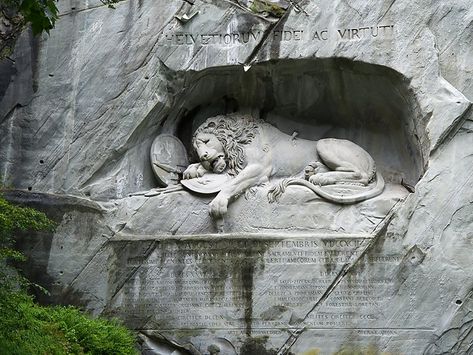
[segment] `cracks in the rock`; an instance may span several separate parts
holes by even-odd
[[[451,141],[460,130],[466,120],[470,115],[473,111],[472,109],[473,105],[470,101],[467,108],[463,112],[463,113],[456,118],[449,127],[446,128],[438,138],[436,144],[432,149],[430,154],[432,155],[438,151],[440,147],[446,144]]]
[[[425,226],[422,230],[414,228],[417,232],[418,235],[428,236],[433,239],[439,237],[437,233],[430,232],[435,228],[435,224],[438,224],[445,220],[446,216],[446,211],[453,208],[468,195],[469,188],[472,184],[473,176],[473,170],[469,165],[466,173],[468,174],[464,181],[460,183],[457,182],[457,186],[451,194],[447,198],[442,201],[439,201],[439,205],[434,215],[423,216],[423,226]],[[406,220],[409,224],[406,230],[410,230],[410,223],[413,223],[418,219],[413,217],[415,213],[424,213],[420,207],[425,207],[417,202],[417,207],[411,209],[406,217]],[[436,194],[436,190],[432,188],[427,192],[424,193],[424,200],[426,195]],[[433,245],[433,244],[426,249],[429,250]]]
[[[49,118],[53,116],[60,108],[57,105],[52,112],[48,112],[47,117],[40,122],[39,127],[35,128],[35,131],[31,137],[36,139],[36,137],[40,132],[45,125],[49,122]]]
[[[421,235],[428,235],[427,230],[432,227],[433,222],[441,223],[439,221],[445,220],[441,218],[445,213],[447,211],[447,207],[453,207],[454,201],[460,201],[458,195],[462,193],[465,186],[471,186],[471,181],[473,178],[473,170],[469,176],[458,188],[441,206],[438,210],[439,212],[433,216],[431,216],[429,221],[425,221],[426,227],[421,233]],[[469,204],[460,206],[454,210],[449,219],[447,223],[441,228],[440,238],[437,233],[437,235],[431,237],[431,244],[424,250],[427,252],[431,250],[434,245],[434,238],[442,239],[445,231],[450,225],[455,215],[464,208],[470,206],[473,202],[473,201],[469,201]],[[451,259],[450,262],[455,263]],[[411,220],[411,218],[408,219]]]
[[[389,224],[391,222],[395,215],[395,213],[401,205],[405,200],[404,199],[400,199],[391,207],[385,217],[380,220],[378,224],[374,227],[370,234],[376,236],[380,235],[381,231],[385,229]]]
[[[24,106],[18,103],[17,103],[3,116],[5,117],[0,117],[0,125],[2,124],[6,121],[13,117],[14,114],[16,110]]]
[[[464,354],[472,354],[473,348],[473,318],[472,320],[473,313],[470,311],[466,312],[461,318],[455,321],[454,318],[460,312],[464,312],[467,303],[473,298],[473,291],[470,291],[466,296],[462,306],[458,308],[456,314],[452,317],[454,325],[450,323],[448,327],[442,330],[440,334],[436,336],[433,342],[425,348],[423,355],[441,355]]]
[[[425,120],[409,124],[409,127],[412,132],[410,134],[410,138],[411,142],[419,148],[421,152],[423,151],[422,146],[423,146],[422,141],[423,132],[425,131],[427,123],[429,122],[432,115],[432,113],[426,114]],[[394,89],[397,95],[401,97],[403,101],[407,103],[412,107],[416,107],[415,101],[416,101],[414,92],[410,89],[407,93],[399,88],[401,87],[395,87]],[[419,159],[422,160],[418,163],[423,167],[423,171],[419,177],[419,180],[423,174],[427,169],[427,165],[429,160],[426,153],[420,153]],[[404,80],[409,80],[404,77]]]
[[[130,82],[127,82],[123,89],[112,98],[108,100],[101,105],[99,107],[90,117],[96,117],[96,118],[89,120],[87,116],[81,124],[81,128],[95,121],[97,123],[90,127],[84,132],[80,129],[76,130],[80,133],[78,135],[73,135],[69,145],[71,147],[81,138],[83,138],[86,134],[90,134],[95,135],[97,131],[95,131],[97,127],[102,125],[104,123],[100,120],[104,116],[110,111],[110,107],[106,107],[107,104],[120,98],[127,90],[130,85]],[[74,153],[69,153],[69,160],[73,160],[81,153],[81,149],[77,149]],[[104,109],[104,110],[99,116],[94,115],[103,109]],[[111,130],[108,135],[112,134]]]
[[[85,136],[86,133],[92,133],[96,132],[95,129],[103,123],[99,120],[111,109],[109,107],[105,108],[105,110],[97,116],[95,115],[105,106],[101,105],[91,116],[91,121],[89,121],[87,117],[82,124],[78,129],[78,132],[82,132],[82,128],[86,125],[91,123],[95,121],[96,123],[95,125],[91,127],[85,132],[81,134],[80,133],[74,137],[71,143],[71,145],[73,144],[79,139]],[[71,160],[72,159],[79,153],[77,151],[77,153],[71,156]],[[95,117],[97,118],[92,118]]]
[[[452,46],[457,43],[456,40],[468,30],[471,31],[471,30],[473,26],[473,21],[471,22],[469,22],[462,30],[457,33],[456,33],[455,37],[450,40],[448,44],[449,45],[446,45],[444,49],[440,50],[439,51],[439,56],[441,56]],[[445,17],[444,15],[442,18]]]
[[[325,291],[322,296],[318,299],[314,305],[306,314],[302,319],[301,324],[308,318],[311,313],[315,311],[318,306],[322,304],[330,295],[342,280],[344,276],[348,273],[350,267],[347,262],[342,268],[335,278]],[[306,327],[304,326],[300,326],[295,330],[291,332],[290,331],[290,335],[285,342],[280,348],[277,353],[277,355],[287,355],[291,348],[297,341],[300,335],[305,331]]]
[[[180,8],[171,15],[168,21],[165,22],[157,32],[156,39],[148,52],[144,57],[141,63],[139,63],[137,67],[130,72],[129,74],[134,72],[140,69],[148,63],[150,59],[150,55],[155,52],[155,49],[165,29],[171,22],[176,21],[175,16],[181,11],[184,6],[184,3]]]
[[[468,158],[473,157],[473,153],[469,153],[471,154],[468,154],[462,157],[462,160],[466,158]]]
[[[187,60],[188,64],[184,70],[182,71],[190,71],[193,64],[194,64],[195,58],[204,50],[205,46],[201,45],[196,51],[192,53],[192,57]],[[221,22],[223,23],[228,22],[229,18],[234,15],[235,10],[233,9],[235,8],[228,8],[230,9],[226,10],[222,16]],[[223,0],[239,8],[244,10],[244,8],[238,4],[231,2],[233,1]],[[177,50],[177,46],[173,51],[170,52],[166,58],[166,60]]]
[[[451,215],[448,221],[444,227],[442,228],[441,235],[441,239],[443,236],[445,231],[449,228],[452,223],[452,222],[456,217],[457,213],[461,212],[463,209],[471,207],[472,204],[473,206],[473,201],[470,201],[467,205],[463,205],[455,209],[455,210]]]
[[[74,14],[84,12],[91,10],[98,9],[96,8],[110,7],[109,4],[102,3],[101,5],[97,5],[77,10],[74,9],[73,11],[71,8],[71,11],[62,13],[57,16],[60,18],[65,16]],[[119,0],[119,4],[120,3],[124,2],[129,0]]]
[[[151,200],[148,198],[147,197],[145,201],[143,201],[143,203],[138,207],[137,207],[129,218],[129,220],[130,220],[142,209],[144,205],[148,203]],[[124,226],[125,227],[128,223],[127,221]]]
[[[192,213],[188,213],[184,218],[179,221],[177,221],[172,225],[170,229],[169,229],[172,235],[176,235],[179,230],[184,223],[192,216]],[[197,203],[197,201],[194,201],[191,205],[191,206],[195,206]]]
[[[138,132],[143,132],[144,128],[143,127],[149,124],[149,120],[145,118],[142,122],[135,127],[133,129],[127,140],[116,147],[111,151],[108,152],[107,160],[102,159],[102,163],[94,170],[86,180],[81,183],[79,188],[83,188],[104,175],[104,169],[107,170],[110,162],[115,162],[130,146],[139,141],[137,138]],[[95,121],[98,122],[93,126],[89,127],[85,133],[75,136],[71,142],[71,145],[75,143],[86,134],[92,134],[95,128],[103,124],[99,119],[109,112],[110,108],[105,106],[114,101],[117,101],[121,96],[130,91],[130,83],[127,83],[123,89],[114,97],[102,104],[96,112],[101,109],[106,108]],[[74,159],[81,153],[81,149],[76,149],[74,153],[70,155],[70,159]],[[147,87],[143,86],[139,91],[133,91],[139,98]],[[115,131],[111,129],[103,138],[114,137]],[[90,124],[91,121],[84,120],[82,126]]]
[[[459,207],[461,208],[457,208],[450,217],[450,218],[447,223],[442,229],[442,236],[443,234],[448,228],[451,224],[452,221],[454,217],[463,207]]]
[[[459,116],[454,119],[448,127],[446,127],[438,138],[436,143],[432,148],[430,154],[432,155],[436,153],[441,146],[449,142],[457,133],[461,131],[463,125],[470,115],[472,111],[472,103],[468,101],[468,105],[466,108]],[[471,25],[473,22],[471,22],[460,31],[456,36],[456,38],[451,40],[443,49],[440,49],[437,43],[437,38],[434,33],[434,31],[430,29],[432,19],[436,12],[430,18],[427,23],[426,29],[430,32],[434,40],[434,48],[437,56],[436,61],[433,61],[430,65],[437,63],[442,67],[441,58],[444,53],[455,43],[456,43],[455,39],[461,36]],[[436,20],[436,25],[452,11],[452,7],[438,20]],[[457,101],[457,104],[461,104],[461,101]]]
[[[351,0],[342,0],[343,4],[344,4],[349,8],[357,13],[360,18],[363,18],[363,16],[360,11],[355,8],[352,6],[351,6],[349,2]],[[392,2],[394,3],[395,0]],[[392,7],[392,4],[391,5]]]
[[[126,75],[128,76],[143,68],[150,62],[151,56],[157,50],[155,50],[165,28],[173,21],[175,21],[174,15],[180,11],[184,5],[181,5],[177,11],[173,13],[160,29],[158,30],[153,44],[151,45],[149,50],[140,63],[128,73]],[[86,181],[81,184],[81,188],[88,185],[92,181],[98,176],[101,176],[104,166],[102,163],[95,171]],[[105,104],[115,101],[123,95],[129,91],[130,86],[130,82],[127,82],[123,89],[112,98],[102,105],[101,105],[99,109],[103,108]],[[110,154],[113,155],[106,160],[113,161],[120,155],[120,151],[123,151],[129,142],[129,139],[127,142]],[[76,155],[80,153],[80,150],[76,150],[76,154],[70,157],[71,159],[76,157]],[[145,89],[144,86],[141,91],[136,95],[140,96]],[[77,137],[71,142],[73,143],[81,137]],[[107,108],[101,116],[103,116],[108,110]],[[109,134],[114,134],[111,130]],[[63,156],[60,160],[61,160],[65,157]],[[129,137],[133,137],[133,133],[132,135]]]
[[[453,8],[453,7],[454,6],[450,7],[448,11],[444,14],[443,14],[441,18],[436,20],[436,22],[437,24],[445,18],[448,14],[452,12]]]
[[[290,335],[278,351],[276,355],[287,355],[292,347],[297,341],[301,334],[305,331],[306,327],[303,323],[309,317],[312,312],[316,311],[319,306],[326,300],[337,287],[344,278],[373,247],[377,243],[380,236],[385,235],[388,226],[394,217],[400,201],[398,201],[391,209],[383,220],[377,225],[373,231],[374,236],[369,241],[366,246],[363,246],[364,242],[357,248],[353,252],[348,262],[344,264],[342,268],[322,295],[315,303],[302,319],[300,323],[302,323],[296,330],[290,333]],[[360,249],[362,249],[359,254]]]
[[[403,258],[399,265],[397,273],[396,272],[398,281],[391,294],[398,294],[399,291],[413,273],[415,268],[421,264],[424,260],[427,254],[427,252],[423,250],[416,244],[415,244],[405,253]]]
[[[128,88],[130,84],[129,82],[127,83],[126,83],[125,87],[118,92],[115,96],[108,100],[108,102],[111,101],[118,99],[123,93],[125,93]]]
[[[251,14],[251,15],[259,18],[267,22],[272,22],[265,18],[265,17],[253,12],[247,8],[241,5],[237,2],[230,0],[224,0],[224,2],[228,3],[247,13]]]
[[[193,56],[189,59],[189,63],[185,69],[185,71],[190,71],[191,69],[191,67],[194,63],[195,58],[203,51],[204,47],[205,46],[201,46],[191,55]]]
[[[121,283],[121,284],[116,287],[115,291],[109,298],[107,303],[112,304],[114,299],[127,283],[137,272],[143,265],[144,264],[139,264],[141,265],[136,266]],[[151,241],[150,244],[142,254],[145,260],[146,259],[147,259],[156,248],[158,243],[157,241]],[[134,242],[128,242],[122,247],[121,251],[122,250],[126,249],[129,245],[133,243]]]
[[[97,250],[90,258],[87,262],[76,275],[69,283],[64,289],[73,288],[73,286],[76,281],[89,266],[98,254],[99,254],[106,249],[108,242],[108,238]]]
[[[128,221],[124,222],[117,231],[115,231],[109,239],[111,239],[125,229],[128,224],[129,221],[133,219],[133,218],[143,207],[150,199],[148,199],[148,198],[144,200],[142,204],[135,209],[134,208],[134,212],[128,217]]]
[[[385,12],[384,13],[380,18],[379,17],[377,23],[380,23],[391,9],[394,4],[396,1],[397,0],[392,0],[392,1]]]
[[[158,59],[164,63],[170,58],[172,57],[175,52],[180,48],[176,46],[176,47],[173,48],[166,53],[167,54],[165,57],[161,57]]]
[[[441,177],[441,172],[438,173],[434,175],[434,176],[428,179],[428,183],[430,183],[437,179],[440,175]]]
[[[109,174],[112,168],[128,149],[132,148],[144,137],[139,135],[146,131],[149,124],[149,113],[138,125],[133,128],[125,141],[121,142],[121,137],[118,141],[119,143],[114,148],[107,151],[108,156],[104,157],[102,154],[102,158],[95,168],[89,172],[89,176],[85,178],[85,181],[81,182],[79,186],[80,189],[86,188],[87,186],[91,185],[96,181],[101,179]],[[103,136],[104,139],[114,135],[115,130],[109,130],[106,135]],[[72,157],[73,159],[81,152],[78,149]],[[92,128],[87,131],[92,134]],[[159,115],[158,111],[155,115]]]
[[[51,173],[52,174],[56,172],[56,166],[61,164],[65,158],[68,158],[67,153],[68,152],[64,150],[62,145],[58,145],[53,150],[49,152],[49,157],[55,157],[57,154],[57,157],[52,165],[48,167],[48,171],[47,172],[44,176],[44,178],[50,174]]]
[[[463,331],[457,344],[458,346],[456,347],[457,354],[459,349],[463,344],[463,343],[469,339],[473,333],[473,321],[471,321],[464,323],[461,327],[461,328],[465,328],[467,329]],[[471,354],[471,352],[473,349],[473,345],[470,339],[467,350],[466,351],[467,354]]]
[[[271,33],[278,25],[287,20],[288,15],[289,17],[290,9],[287,9],[283,16],[276,22],[270,24],[264,32],[260,40],[254,47],[252,51],[246,59],[243,64],[246,65],[251,65],[251,64],[255,59],[261,49],[266,42],[266,41],[270,36]]]
[[[110,236],[102,235],[103,237],[107,238],[90,258],[87,262],[65,288],[73,288],[72,286],[75,282],[88,267],[93,261],[97,256],[97,255],[101,253],[108,247],[110,242],[112,242],[113,237],[116,235],[126,227],[127,223],[126,221],[118,230],[114,231],[108,226],[109,231],[110,230],[111,234]],[[145,200],[142,205],[137,208],[130,218],[131,219],[139,210],[146,202]],[[126,245],[121,248],[123,251],[126,247]]]
[[[5,116],[3,120],[0,123],[1,124],[6,121],[9,121],[8,128],[7,136],[8,142],[5,146],[6,150],[4,157],[7,157],[3,163],[3,172],[0,176],[2,182],[5,182],[10,176],[9,168],[14,164],[13,161],[14,161],[13,157],[14,151],[13,147],[14,139],[13,135],[15,123],[15,111],[22,106],[17,103]]]
[[[461,127],[459,131],[459,132],[463,132],[464,133],[469,134],[473,133],[473,129],[468,128],[464,127]]]
[[[175,21],[174,15],[180,12],[184,5],[181,5],[181,7],[169,17],[168,21],[165,22],[157,32],[154,42],[150,47],[150,48],[146,55],[144,56],[142,61],[134,68],[126,74],[128,76],[133,74],[144,67],[148,64],[151,58],[151,54],[155,53],[155,49],[160,39],[165,28],[173,21]],[[126,92],[130,85],[129,81],[125,86],[117,95],[106,102],[107,103],[118,99],[122,95]],[[103,107],[102,105],[99,109]],[[144,91],[144,88],[141,90]]]

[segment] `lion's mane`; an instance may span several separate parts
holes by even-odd
[[[233,114],[229,115],[220,115],[208,118],[195,132],[193,136],[193,146],[197,135],[201,133],[214,134],[222,144],[228,163],[228,173],[231,175],[236,175],[244,168],[246,160],[244,145],[251,143],[253,139],[258,133],[258,129],[261,121],[249,116],[238,114]]]

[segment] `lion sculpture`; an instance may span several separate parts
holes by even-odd
[[[191,164],[183,173],[183,179],[198,178],[209,172],[218,174],[227,173],[233,177],[222,188],[210,204],[210,213],[215,219],[222,218],[227,211],[229,202],[252,187],[268,182],[270,178],[286,178],[268,191],[269,202],[275,201],[291,185],[303,186],[311,190],[325,200],[340,204],[351,204],[366,200],[381,194],[384,188],[384,180],[376,169],[374,160],[364,149],[352,142],[344,139],[327,138],[316,141],[295,138],[284,133],[264,121],[245,115],[234,114],[216,116],[207,119],[194,133],[192,143],[200,163]],[[343,185],[357,185],[358,189],[355,193],[346,194],[330,192],[326,189],[326,185]]]

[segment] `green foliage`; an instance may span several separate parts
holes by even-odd
[[[125,327],[121,325],[115,320],[111,321],[103,319],[93,319],[85,315],[75,308],[69,307],[56,307],[49,311],[41,313],[45,320],[57,324],[69,342],[78,344],[82,349],[84,353],[103,354],[136,354],[136,350],[134,349],[135,339]]]
[[[19,13],[24,19],[24,23],[30,23],[34,34],[38,34],[44,31],[48,33],[54,26],[55,22],[58,18],[58,10],[56,4],[57,0],[0,0],[1,7]]]
[[[109,8],[115,9],[114,4],[118,3],[121,0],[100,0],[104,5],[108,5]]]
[[[2,354],[67,354],[67,342],[64,336],[58,332],[58,330],[48,324],[37,319],[36,313],[37,309],[31,298],[27,296],[25,292],[21,290],[16,292],[4,292],[0,292],[0,308],[2,311],[2,316],[0,319],[0,348]]]
[[[0,0],[0,5],[18,12],[24,19],[26,23],[30,23],[34,34],[36,35],[42,33],[43,31],[48,33],[55,25],[56,20],[59,18],[58,9],[56,5],[58,0]],[[99,0],[104,4],[113,9],[115,4],[121,0]]]
[[[46,215],[31,208],[14,206],[0,196],[0,351],[2,355],[33,354],[137,354],[134,348],[135,338],[127,329],[116,322],[102,319],[93,319],[77,310],[71,307],[43,307],[35,304],[31,296],[26,293],[27,287],[32,286],[19,272],[9,265],[9,261],[20,261],[24,259],[23,255],[12,248],[14,234],[19,232],[36,231],[53,231],[54,223],[48,219]]]
[[[0,353],[4,355],[29,354],[113,354],[138,354],[134,347],[135,338],[126,328],[116,322],[102,319],[93,319],[85,315],[75,308],[69,307],[42,307],[35,304],[32,299],[23,292],[14,292],[7,295],[0,291],[0,307],[2,316],[0,318]]]
[[[285,10],[279,6],[275,4],[274,4],[267,0],[254,0],[251,6],[250,5],[250,10],[256,13],[266,13],[276,17],[281,17],[285,14]]]
[[[49,33],[49,30],[53,28],[56,20],[58,19],[58,10],[55,4],[56,0],[23,0],[19,7],[19,11],[25,19],[25,21],[31,23],[32,29],[34,34],[38,34],[44,31]]]
[[[13,233],[20,232],[18,231],[24,232],[28,230],[35,231],[52,231],[54,227],[54,223],[50,220],[49,220],[45,214],[32,208],[15,206],[6,201],[4,198],[0,197],[0,246],[10,243]]]
[[[23,261],[24,257],[19,251],[12,249],[13,241],[13,235],[18,232],[35,231],[53,231],[55,224],[43,213],[31,208],[14,206],[0,196],[0,290],[13,290],[21,286],[26,287],[30,283],[12,268],[7,266],[8,261]]]

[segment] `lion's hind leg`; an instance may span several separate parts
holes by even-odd
[[[319,173],[314,175],[310,176],[309,181],[314,184],[322,186],[327,185],[331,185],[339,183],[353,183],[367,185],[368,183],[368,179],[363,179],[362,176],[359,172],[343,170],[341,171],[332,171]]]
[[[351,182],[367,185],[368,183],[368,176],[359,171],[357,168],[348,163],[345,163],[331,170],[321,162],[317,162],[315,163],[311,163],[305,168],[304,175],[304,179],[316,185],[331,185],[340,182],[348,183]]]
[[[356,168],[351,168],[344,166],[340,166],[342,167],[338,167],[334,170],[337,172],[344,172],[351,173],[350,180],[353,180],[364,185],[368,185],[370,178],[369,174]]]
[[[317,144],[317,152],[322,162],[328,167],[330,171],[324,172],[311,176],[309,180],[312,183],[318,185],[327,185],[339,183],[350,183],[368,185],[370,176],[366,170],[370,165],[374,164],[369,154],[360,147],[352,142],[340,139],[329,138],[320,140]]]

